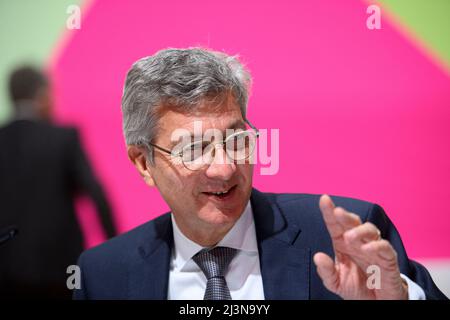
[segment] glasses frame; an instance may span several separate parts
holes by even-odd
[[[178,153],[173,153],[173,151],[166,148],[160,146],[151,142],[149,142],[145,143],[163,152],[172,156],[173,157],[179,157],[185,168],[189,170],[194,171],[200,170],[201,169],[194,170],[187,167],[183,160],[183,151],[177,152]],[[253,125],[250,122],[247,118],[244,118],[244,122],[249,125],[250,128],[255,131],[256,139],[258,139],[260,134],[258,129]],[[226,141],[229,137],[229,136],[224,138],[221,142],[217,142],[213,144],[215,145],[217,144],[221,144],[225,147]]]

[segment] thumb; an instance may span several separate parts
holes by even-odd
[[[332,292],[336,293],[339,285],[339,281],[338,274],[335,264],[332,258],[324,253],[320,252],[314,255],[313,259],[315,264],[317,268],[317,271],[325,287]]]

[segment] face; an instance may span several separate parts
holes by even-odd
[[[154,148],[154,165],[147,164],[139,169],[149,185],[156,186],[164,199],[172,210],[178,225],[182,231],[197,230],[227,230],[233,226],[243,212],[251,194],[253,166],[249,161],[237,163],[226,161],[226,151],[218,146],[212,164],[196,171],[189,170],[179,161],[173,159],[168,155]],[[160,127],[157,138],[153,143],[170,150],[178,142],[171,139],[172,133],[178,129],[185,129],[194,134],[194,122],[201,121],[203,133],[209,129],[220,130],[225,137],[226,129],[245,129],[245,123],[238,105],[232,99],[228,99],[220,106],[220,110],[208,112],[207,106],[201,107],[194,115],[188,115],[172,111],[165,112],[159,121]],[[212,192],[228,191],[226,195],[218,196],[212,194]]]

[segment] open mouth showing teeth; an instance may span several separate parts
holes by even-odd
[[[229,190],[225,190],[227,191],[218,192],[214,192],[211,194],[218,195],[222,195],[228,193]]]
[[[207,195],[210,196],[214,196],[214,198],[223,199],[225,199],[231,196],[236,187],[237,186],[233,186],[232,188],[226,190],[215,192],[203,192]]]

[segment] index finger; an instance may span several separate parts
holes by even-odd
[[[327,228],[333,241],[341,237],[345,231],[344,227],[340,224],[336,217],[334,213],[335,206],[332,200],[328,195],[325,194],[320,197],[319,204],[320,209]]]

